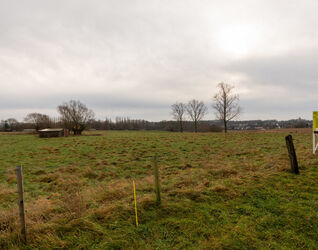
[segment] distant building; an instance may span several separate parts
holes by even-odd
[[[52,129],[48,128],[47,129],[43,129],[38,131],[40,139],[41,138],[46,138],[55,137],[59,137],[68,136],[68,130],[61,128],[56,128]]]

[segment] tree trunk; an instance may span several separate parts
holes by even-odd
[[[224,132],[227,133],[227,122],[228,121],[224,120]]]
[[[183,132],[183,124],[182,120],[178,121],[180,122],[180,132]]]
[[[195,133],[197,133],[197,121],[194,121],[194,125]]]

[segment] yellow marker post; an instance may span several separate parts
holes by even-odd
[[[318,137],[318,111],[313,111],[313,154],[315,154],[315,153],[318,148],[317,140],[316,140]]]
[[[133,179],[133,187],[134,195],[135,209],[136,223],[136,227],[138,227],[138,218],[137,211],[136,196],[135,186],[135,182]]]

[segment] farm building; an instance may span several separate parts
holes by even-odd
[[[58,137],[66,136],[68,135],[67,131],[62,128],[56,128],[52,129],[46,128],[48,129],[43,129],[38,131],[39,133],[39,137],[41,138]]]

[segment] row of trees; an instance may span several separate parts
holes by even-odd
[[[179,124],[175,121],[166,121],[152,122],[140,119],[131,119],[127,117],[117,117],[114,120],[107,118],[103,120],[98,120],[92,119],[88,122],[86,127],[87,129],[106,130],[147,130],[168,131],[175,132],[179,131]],[[37,127],[38,129],[49,128],[59,128],[64,127],[64,125],[60,118],[54,118],[50,117],[49,123],[45,122],[34,121],[34,123],[28,122],[20,122],[16,121],[13,126],[7,122],[9,119],[5,121],[0,122],[0,131],[22,131],[25,129],[34,129]],[[215,121],[212,125],[210,121],[201,121],[198,127],[198,132],[218,132],[223,131],[219,123]],[[183,121],[183,131],[193,131],[193,122],[189,121]]]
[[[143,120],[131,120],[128,118],[116,118],[116,122],[112,122],[109,118],[104,121],[98,121],[94,120],[94,112],[79,101],[72,100],[62,104],[57,107],[60,117],[59,119],[51,119],[47,114],[31,113],[26,116],[24,120],[25,124],[31,125],[37,130],[44,128],[57,127],[57,126],[66,128],[73,132],[74,135],[80,135],[89,125],[93,128],[100,129],[130,129],[134,130],[143,129],[166,130],[175,131],[175,126],[174,122],[164,121],[156,123]],[[218,84],[218,92],[214,97],[214,101],[213,108],[215,109],[217,118],[223,121],[225,133],[227,130],[227,122],[235,118],[240,114],[241,110],[238,104],[239,99],[238,95],[232,93],[234,86],[223,83]],[[186,124],[186,130],[189,131],[190,122],[186,120],[186,115],[189,117],[193,124],[195,133],[197,132],[199,123],[207,113],[207,106],[201,101],[193,99],[186,104],[179,102],[176,103],[171,106],[173,118],[175,119],[180,131],[183,132]],[[15,118],[10,118],[5,121],[4,128],[6,131],[17,130],[22,127]],[[217,131],[220,129],[205,122],[203,131]]]
[[[229,121],[233,119],[238,117],[241,112],[241,109],[238,103],[239,99],[238,95],[233,93],[234,86],[222,82],[218,84],[218,93],[213,96],[214,102],[212,106],[214,108],[217,119],[222,121],[224,126],[224,131],[227,132],[228,127],[227,125]],[[180,132],[183,132],[184,122],[186,119],[186,114],[193,121],[194,125],[194,131],[197,132],[198,130],[198,124],[203,118],[207,113],[207,107],[204,102],[193,99],[186,104],[181,102],[177,102],[171,106],[173,118],[179,123]]]
[[[138,119],[131,119],[123,117],[118,117],[114,120],[109,119],[101,120],[93,120],[87,125],[91,128],[99,130],[149,130],[168,131],[175,132],[179,131],[179,123],[176,121],[165,121],[165,120],[157,122],[152,122],[144,120]],[[198,132],[218,132],[223,131],[219,124],[213,123],[212,125],[210,121],[201,121],[198,127]],[[183,131],[193,131],[193,122],[189,121],[183,121]]]
[[[198,128],[198,124],[206,114],[207,112],[207,108],[205,104],[201,101],[200,101],[193,99],[186,104],[179,102],[176,103],[171,106],[172,110],[172,114],[174,118],[179,124],[180,128],[180,132],[183,132],[185,117],[186,113],[188,115],[194,123],[194,131],[197,132]]]

